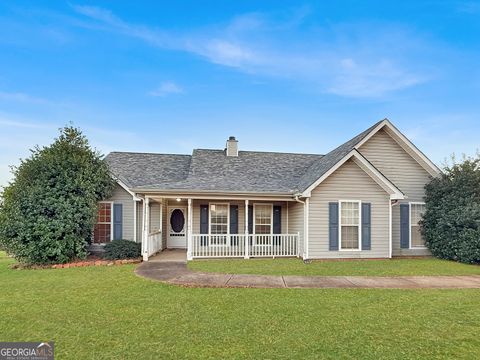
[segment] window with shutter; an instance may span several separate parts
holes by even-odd
[[[112,237],[112,219],[113,211],[111,202],[101,202],[98,206],[97,217],[97,221],[94,228],[94,243],[106,243],[111,241]]]
[[[425,242],[420,230],[419,222],[420,222],[425,211],[425,203],[410,203],[410,248],[421,248],[425,247]]]
[[[361,213],[360,209],[361,201],[352,201],[339,201],[340,211],[340,250],[360,250],[360,229]]]
[[[229,203],[225,204],[210,204],[210,234],[212,235],[210,238],[210,245],[227,245],[227,236],[226,236],[229,232]]]

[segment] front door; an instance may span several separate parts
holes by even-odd
[[[186,214],[186,208],[182,207],[168,207],[168,241],[167,248],[186,248],[187,246],[186,227],[187,223]]]

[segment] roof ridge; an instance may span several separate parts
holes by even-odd
[[[107,156],[110,154],[134,154],[153,155],[165,155],[182,156],[186,156],[191,157],[191,155],[189,154],[183,154],[165,153],[146,152],[127,151],[112,151],[108,153]]]
[[[239,150],[239,153],[243,152],[244,153],[257,153],[261,154],[263,153],[272,154],[276,154],[297,155],[305,155],[320,156],[324,156],[324,154],[305,153],[299,152],[290,152],[270,151],[266,151],[246,150]],[[197,148],[193,150],[210,151],[223,152],[226,150],[218,149]]]

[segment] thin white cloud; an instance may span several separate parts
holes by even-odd
[[[179,34],[161,29],[129,23],[108,10],[96,7],[74,5],[73,9],[78,13],[105,27],[106,30],[141,40],[162,49],[188,52],[204,58],[210,62],[220,65],[234,68],[245,73],[268,77],[281,78],[305,84],[309,84],[318,91],[346,97],[380,97],[392,92],[420,84],[428,80],[429,76],[416,66],[417,58],[429,55],[424,52],[429,49],[422,41],[420,35],[398,26],[394,27],[383,24],[350,24],[330,25],[301,32],[300,26],[310,10],[292,11],[291,19],[273,20],[265,14],[256,13],[239,16],[226,25],[212,26],[185,34]],[[159,96],[177,91],[172,87],[173,91],[158,91]],[[298,34],[298,40],[292,41],[292,34]]]
[[[362,66],[358,64],[352,59],[345,59],[340,61],[340,72],[333,78],[332,86],[327,89],[327,92],[339,95],[357,97],[376,97],[397,90],[410,87],[424,82],[427,79],[418,75],[406,73],[395,65],[388,61],[382,61],[373,65],[366,64]]]
[[[163,97],[170,94],[180,94],[184,92],[183,88],[173,82],[163,82],[159,87],[154,90],[149,92],[148,95],[155,97]]]
[[[21,120],[13,120],[5,118],[4,118],[0,116],[0,125],[6,127],[20,128],[35,129],[50,128],[53,126],[51,125],[43,124],[39,123],[35,123]]]
[[[76,12],[89,18],[97,21],[102,24],[108,25],[107,30],[116,31],[128,36],[138,38],[155,46],[166,47],[172,46],[175,48],[174,42],[170,44],[172,40],[169,35],[163,33],[157,29],[151,29],[145,26],[127,23],[115,15],[109,10],[93,6],[88,6],[72,5],[72,7]]]
[[[23,102],[27,103],[36,104],[48,104],[52,103],[49,100],[24,93],[18,92],[8,92],[0,91],[0,100],[7,101]]]

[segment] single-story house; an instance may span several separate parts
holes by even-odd
[[[94,233],[94,244],[102,244],[117,239],[127,239],[141,243],[144,260],[167,248],[186,249],[188,259],[222,257],[269,257],[296,256],[306,259],[345,258],[390,258],[394,256],[429,255],[420,232],[418,223],[425,208],[423,201],[425,184],[440,173],[439,168],[430,160],[386,118],[325,155],[316,154],[240,151],[238,141],[233,137],[228,138],[225,150],[194,149],[191,155],[120,152],[111,152],[106,159],[117,182],[116,188],[111,198],[100,203],[97,223]]]

